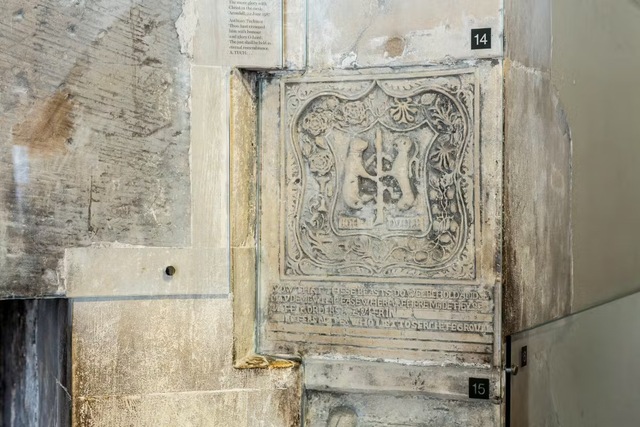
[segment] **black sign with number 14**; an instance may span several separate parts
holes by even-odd
[[[484,28],[480,29],[471,29],[471,50],[482,49],[491,49],[491,28]]]

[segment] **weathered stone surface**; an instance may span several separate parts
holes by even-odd
[[[304,385],[306,390],[330,391],[340,393],[380,393],[393,395],[416,394],[451,400],[467,400],[469,392],[469,377],[488,379],[490,384],[487,395],[497,399],[501,392],[501,373],[494,370],[479,368],[431,366],[418,366],[414,364],[406,364],[373,362],[358,360],[335,360],[306,358],[304,362]]]
[[[492,141],[490,135],[499,136],[501,115],[493,115],[499,68],[486,64],[479,67],[399,74],[349,74],[338,77],[325,76],[283,79],[279,82],[262,82],[261,176],[260,261],[261,351],[271,354],[340,354],[433,362],[491,364],[493,360],[496,262],[499,246],[500,172],[491,167],[500,163],[499,139]]]
[[[271,392],[253,389],[237,391],[173,393],[150,395],[118,396],[103,396],[78,402],[76,410],[80,415],[73,426],[92,427],[102,426],[115,427],[136,426],[147,427],[170,426],[186,426],[289,427],[300,427],[300,415],[298,411],[298,396],[293,396],[291,390],[276,390]]]
[[[139,1],[61,2],[53,0],[9,1],[2,3],[0,46],[0,222],[0,267],[5,273],[0,281],[0,296],[58,295],[64,292],[57,269],[64,247],[85,246],[93,242],[116,240],[132,244],[161,245],[184,245],[189,243],[189,131],[188,116],[189,76],[187,58],[182,55],[174,23],[181,11],[181,4],[171,1]]]
[[[258,419],[268,426],[297,426],[299,422],[300,383],[298,369],[260,369],[235,370],[232,361],[232,316],[230,299],[191,299],[102,301],[75,301],[73,305],[73,368],[74,426],[99,425],[122,426],[132,423],[139,425],[173,425],[191,422],[197,425],[258,425]],[[237,420],[238,424],[226,424],[227,420]]]
[[[319,69],[430,64],[463,58],[498,57],[502,54],[501,0],[350,0],[309,1],[308,42],[308,66]],[[471,51],[471,28],[492,28],[492,49]]]
[[[564,111],[552,85],[548,74],[515,62],[508,62],[505,77],[505,255],[505,304],[503,309],[505,330],[507,334],[526,329],[570,313],[571,307],[571,236],[570,213],[571,169],[571,137]]]
[[[417,427],[437,427],[446,426],[459,427],[472,426],[476,427],[497,426],[499,422],[500,406],[489,402],[459,401],[452,401],[433,399],[423,396],[388,396],[372,394],[349,394],[318,392],[306,392],[305,426],[318,427],[357,426],[378,427],[396,426]]]
[[[506,0],[504,5],[505,13],[505,20],[504,24],[506,47],[505,56],[512,62],[518,63],[528,68],[545,72],[550,70],[552,53],[552,25],[551,6],[552,0],[541,0],[534,2],[523,2],[516,0]]]
[[[66,250],[63,269],[67,288],[67,296],[72,298],[85,297],[148,296],[173,295],[224,295],[229,292],[228,277],[228,249],[176,248],[77,248]],[[167,268],[174,268],[168,273]]]
[[[571,133],[565,112],[551,79],[551,5],[549,1],[531,2],[508,1],[506,5],[507,58],[505,62],[505,301],[503,312],[506,334],[523,330],[569,313],[571,309],[571,270],[572,266],[570,202],[571,196]]]

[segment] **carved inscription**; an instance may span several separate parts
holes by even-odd
[[[392,79],[388,78],[364,78],[360,80],[336,82],[285,82],[283,86],[285,172],[282,181],[285,211],[282,220],[282,274],[286,277],[330,276],[350,280],[373,276],[401,281],[405,278],[475,279],[475,174],[474,105],[475,81],[473,73],[445,77]]]
[[[270,319],[287,324],[301,324],[335,326],[366,327],[453,332],[476,332],[483,333],[492,332],[491,325],[492,307],[491,298],[486,292],[475,289],[469,290],[443,290],[438,288],[374,285],[337,284],[333,286],[303,284],[275,284],[271,296],[271,314]],[[458,313],[444,315],[440,312]]]
[[[487,356],[491,354],[493,335],[493,301],[491,289],[476,286],[412,285],[365,283],[284,282],[271,285],[272,291],[269,298],[268,317],[269,324],[268,335],[273,341],[298,342],[303,346],[339,343],[344,347],[358,347],[363,344],[392,346],[399,345],[419,351],[428,351],[434,349],[434,339],[436,349],[453,353],[470,351]]]

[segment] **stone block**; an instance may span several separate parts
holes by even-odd
[[[195,425],[250,425],[297,426],[299,421],[300,375],[298,369],[234,369],[232,361],[233,326],[230,300],[205,298],[191,299],[162,299],[97,301],[93,300],[75,300],[73,304],[73,331],[72,342],[74,426],[108,425],[172,425],[188,423]]]
[[[321,74],[261,81],[260,91],[260,154],[259,261],[259,351],[267,354],[314,355],[340,354],[344,356],[491,366],[498,363],[499,317],[495,317],[500,288],[496,286],[500,248],[501,162],[500,66],[488,61],[472,67],[385,74],[381,72]]]
[[[313,69],[354,68],[384,66],[424,65],[453,61],[457,59],[499,57],[502,52],[502,37],[501,0],[354,0],[350,1],[330,0],[309,2],[308,41],[308,64]],[[471,50],[471,28],[492,28],[491,50]]]
[[[500,405],[491,402],[473,401],[462,402],[433,399],[423,396],[397,396],[370,394],[349,394],[318,392],[311,392],[305,393],[306,407],[304,416],[305,426],[316,427],[354,427],[358,426],[377,427],[397,426],[416,427],[439,427],[443,426],[460,427],[472,426],[481,427],[499,425]]]

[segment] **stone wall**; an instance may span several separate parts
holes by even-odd
[[[0,128],[0,220],[0,267],[5,273],[0,280],[0,296],[9,297],[64,295],[65,289],[59,268],[64,249],[116,241],[128,245],[176,246],[190,244],[189,142],[190,138],[189,113],[190,79],[188,58],[180,53],[180,41],[174,25],[182,11],[180,3],[170,1],[128,1],[64,2],[55,0],[3,2],[0,41],[0,81],[2,85]]]
[[[106,0],[69,3],[37,0],[3,4],[0,64],[3,88],[0,124],[2,151],[0,218],[1,267],[7,271],[0,284],[3,297],[63,295],[71,299],[71,420],[74,426],[172,425],[295,426],[359,422],[365,425],[499,425],[501,418],[502,388],[501,278],[502,204],[502,4],[501,0],[376,0],[308,2],[192,0],[159,2]],[[371,235],[383,242],[387,237],[415,259],[403,258],[403,272],[388,271],[351,285],[349,275],[327,269],[322,280],[338,275],[337,289],[413,290],[401,303],[435,303],[429,310],[405,312],[406,330],[395,326],[382,338],[375,328],[364,329],[365,336],[350,337],[348,330],[314,331],[272,345],[261,325],[270,308],[266,277],[278,278],[278,225],[277,177],[281,169],[274,154],[286,122],[279,101],[280,85],[297,78],[299,84],[347,80],[373,82],[388,96],[396,125],[361,136],[378,140],[378,189],[376,204],[397,215]],[[491,27],[491,49],[471,50],[470,30]],[[488,381],[481,401],[469,398],[469,377]],[[459,152],[429,151],[434,143],[459,145]],[[408,129],[417,116],[412,101],[421,97],[420,127]],[[430,217],[437,200],[445,204],[446,218]],[[429,248],[412,247],[428,226]],[[402,132],[414,141],[402,163]],[[358,252],[358,238],[332,242]],[[440,195],[428,195],[428,178],[440,186]],[[353,315],[375,323],[381,312]],[[414,319],[430,331],[411,330]],[[381,178],[394,167],[393,182]],[[427,288],[433,297],[415,297]],[[371,182],[357,191],[372,192]],[[411,212],[424,220],[406,220]],[[424,158],[440,158],[429,166]]]

